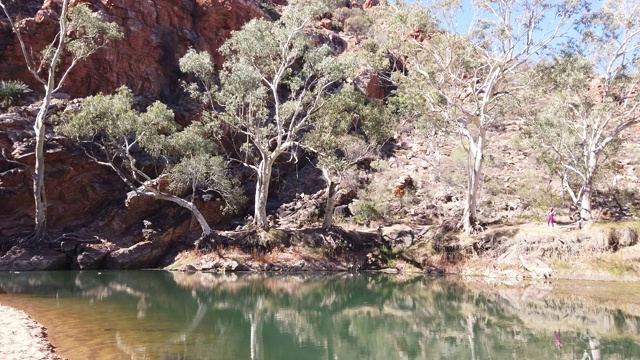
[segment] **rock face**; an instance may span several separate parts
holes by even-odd
[[[378,75],[371,71],[366,70],[361,73],[354,79],[354,83],[357,88],[364,93],[366,93],[368,98],[381,100],[384,99],[386,94],[384,86],[381,80]]]
[[[25,249],[13,248],[12,250],[0,258],[0,269],[5,270],[7,269],[25,271],[38,270],[58,270],[67,268],[67,259],[65,253],[46,249],[29,250]]]
[[[0,252],[0,269],[20,269],[24,270],[68,268],[90,269],[102,267],[117,268],[137,268],[154,266],[165,254],[172,241],[191,231],[198,235],[198,228],[187,210],[163,201],[140,201],[125,207],[127,189],[112,170],[89,160],[82,148],[55,134],[49,123],[45,148],[45,182],[48,206],[47,222],[53,240],[60,240],[60,247],[42,254],[35,250],[13,247],[11,240],[29,233],[33,226],[32,170],[34,166],[34,139],[32,127],[39,103],[27,107],[14,109],[0,116]],[[217,50],[231,34],[249,20],[266,16],[258,0],[70,0],[70,7],[84,2],[106,20],[117,23],[124,34],[123,40],[113,42],[75,67],[61,91],[73,97],[83,97],[101,92],[110,93],[122,85],[130,87],[135,93],[176,105],[180,100],[175,93],[180,90],[178,60],[190,47],[210,53],[215,64],[221,65],[223,61]],[[8,4],[27,45],[37,53],[50,43],[57,33],[61,0],[25,0]],[[22,80],[36,92],[42,92],[42,87],[26,69],[18,41],[4,18],[0,15],[0,80]],[[212,225],[224,220],[219,199],[197,194],[196,204]],[[54,99],[50,114],[63,112],[67,101]]]
[[[34,147],[35,143],[32,126],[38,108],[37,104],[28,107],[14,108],[13,112],[0,115],[0,270],[91,269],[106,267],[119,269],[153,267],[166,253],[174,240],[185,236],[190,239],[199,234],[199,228],[196,221],[192,221],[190,212],[174,204],[145,197],[126,202],[128,189],[111,168],[97,164],[89,159],[79,145],[57,135],[48,127],[45,148],[45,185],[48,205],[47,221],[52,249],[27,249],[13,246],[13,239],[24,238],[33,228],[32,170],[34,166]],[[222,214],[222,203],[218,196],[197,193],[194,201],[212,227],[229,217]],[[52,111],[63,111],[66,101],[55,100]]]
[[[91,213],[98,213],[118,197],[113,194],[123,193],[124,186],[117,176],[109,169],[87,160],[81,149],[70,144],[67,140],[49,133],[45,149],[46,176],[45,191],[47,195],[48,211],[48,222],[57,227],[65,227],[78,225],[78,221]],[[32,226],[33,220],[32,170],[35,162],[34,153],[35,142],[31,127],[30,107],[19,113],[0,114],[0,147],[3,153],[0,157],[0,239],[12,237],[19,231]],[[32,110],[37,113],[37,106]]]
[[[158,0],[150,1],[128,0],[84,0],[88,5],[106,19],[119,25],[125,37],[121,40],[111,43],[87,60],[77,65],[62,90],[74,97],[83,97],[101,92],[110,93],[122,85],[128,86],[137,94],[159,98],[168,104],[177,99],[170,89],[177,89],[179,75],[178,61],[189,47],[210,52],[215,63],[219,65],[224,61],[217,51],[233,30],[240,29],[243,24],[251,19],[266,16],[257,0]],[[57,20],[61,0],[41,1],[24,1],[20,9],[12,9],[26,17],[17,22],[25,40],[32,49],[41,50],[52,40],[57,31]],[[4,65],[0,68],[0,79],[12,79],[24,81],[34,90],[39,91],[43,88],[26,69],[18,42],[6,22],[0,23],[0,56]],[[71,0],[72,6],[80,1]]]

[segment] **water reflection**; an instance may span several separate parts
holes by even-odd
[[[528,286],[500,286],[483,282],[464,282],[449,278],[430,279],[422,277],[402,278],[375,274],[305,275],[174,273],[155,271],[85,272],[0,273],[0,302],[26,310],[49,328],[51,339],[61,354],[72,359],[440,359],[640,359],[640,286],[628,284],[570,283],[545,283]],[[585,296],[593,287],[593,296]]]

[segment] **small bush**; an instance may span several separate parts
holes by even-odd
[[[336,21],[342,23],[347,19],[353,16],[354,12],[361,11],[360,9],[353,10],[349,8],[345,7],[342,7],[337,9],[333,11],[332,18]]]
[[[6,81],[2,80],[0,83],[0,106],[10,106],[16,103],[27,93],[31,91],[27,85],[20,81],[14,80]]]
[[[349,18],[344,21],[344,29],[348,32],[353,33],[357,35],[365,35],[372,26],[372,22],[365,16],[358,15]]]
[[[388,162],[382,159],[379,159],[375,160],[370,163],[370,167],[374,170],[378,172],[384,171],[388,169],[390,167],[389,166]]]
[[[354,203],[353,210],[354,215],[353,216],[354,221],[358,223],[366,223],[367,221],[378,220],[382,218],[382,211],[378,207],[373,201],[361,201]]]

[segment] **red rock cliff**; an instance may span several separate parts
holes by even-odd
[[[126,85],[136,93],[163,99],[171,103],[172,89],[176,89],[179,74],[178,60],[189,47],[209,51],[218,65],[224,61],[216,51],[230,35],[231,31],[239,29],[246,22],[252,18],[265,16],[257,0],[84,0],[93,10],[98,12],[106,19],[119,25],[124,34],[124,39],[110,44],[76,67],[62,90],[74,97],[83,97],[101,92],[110,93],[119,86]],[[25,17],[17,22],[29,46],[36,50],[40,50],[51,41],[57,30],[57,14],[62,0],[26,1],[20,5]],[[0,80],[18,79],[26,83],[39,92],[41,87],[26,70],[17,40],[5,22],[0,30],[0,58],[2,62],[0,69]],[[71,0],[72,6],[81,1]],[[35,11],[35,15],[28,14]]]

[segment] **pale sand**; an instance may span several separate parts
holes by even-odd
[[[24,312],[4,305],[0,304],[0,359],[7,360],[59,360],[65,359],[55,354],[55,350],[47,339],[47,335],[46,328],[37,322]]]

